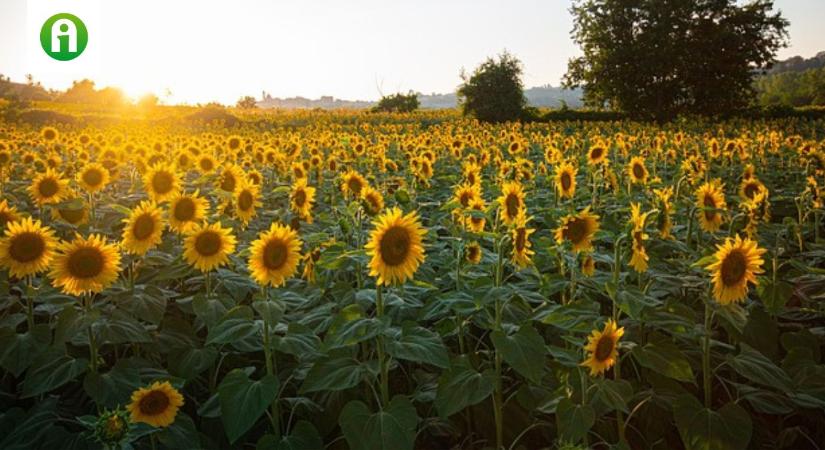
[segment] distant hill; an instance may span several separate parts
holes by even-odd
[[[20,100],[33,101],[48,100],[53,97],[53,93],[48,91],[41,86],[39,82],[30,84],[13,82],[8,77],[0,76],[0,98],[15,98]]]
[[[811,58],[804,58],[800,56],[795,56],[775,63],[767,73],[769,75],[792,72],[803,72],[810,69],[817,69],[825,67],[825,51],[821,51]]]
[[[778,62],[765,74],[755,78],[754,85],[757,95],[758,104],[762,106],[794,107],[811,106],[825,106],[825,51],[817,53],[813,58],[805,58],[797,56]]]
[[[276,98],[264,92],[257,105],[262,108],[305,109],[350,109],[371,108],[377,102],[354,100],[356,101],[337,99],[331,96],[324,96],[315,100],[302,97],[282,98]],[[571,108],[582,107],[581,90],[569,90],[548,85],[526,89],[524,93],[529,105],[537,107],[548,107],[557,108],[566,103]],[[446,109],[458,107],[457,97],[455,93],[440,94],[436,93],[428,94],[419,93],[420,108],[425,109]]]

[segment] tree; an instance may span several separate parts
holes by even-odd
[[[156,107],[159,103],[159,98],[155,94],[151,93],[147,93],[138,100],[137,105],[142,108],[152,108]]]
[[[505,51],[499,57],[497,61],[490,57],[474,70],[473,74],[469,77],[462,71],[461,77],[463,81],[457,92],[460,104],[465,115],[471,115],[483,121],[492,122],[500,122],[517,120],[523,117],[526,104],[521,78],[522,70],[522,65],[519,60]]]
[[[242,109],[252,109],[257,108],[257,101],[254,97],[250,96],[245,96],[237,101],[236,107]]]
[[[411,91],[407,94],[398,93],[388,96],[383,96],[378,103],[372,110],[374,112],[412,112],[418,109],[420,105],[417,94]]]
[[[669,118],[681,113],[690,113],[708,115],[728,113],[748,105],[753,96],[752,81],[754,74],[769,68],[778,49],[787,45],[787,22],[779,12],[773,13],[773,0],[754,0],[741,5],[735,0],[577,0],[571,9],[574,18],[573,39],[582,48],[583,56],[570,60],[564,82],[566,87],[583,87],[586,105],[614,108],[638,117]]]

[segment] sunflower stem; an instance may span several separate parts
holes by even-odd
[[[264,326],[263,333],[263,344],[267,375],[273,376],[277,376],[274,356],[272,352],[270,341],[270,325],[266,315],[263,315],[263,322]],[[270,405],[271,417],[271,423],[276,436],[281,436],[280,419],[280,415],[278,403],[278,398],[277,395]],[[266,293],[264,301],[269,301],[268,288],[263,291]]]
[[[702,361],[703,365],[703,375],[704,401],[705,407],[709,409],[711,408],[711,380],[710,357],[710,341],[712,321],[712,312],[708,299],[704,300],[705,305],[703,347],[703,357]]]
[[[26,277],[27,290],[26,294],[27,306],[27,320],[28,330],[31,331],[34,327],[34,293],[32,277],[31,275]]]
[[[382,408],[387,406],[389,402],[389,393],[388,376],[389,360],[385,354],[385,340],[383,334],[378,336],[378,354],[380,373],[380,387],[382,403]],[[384,314],[383,288],[382,284],[378,283],[376,287],[376,316],[380,322]]]
[[[495,378],[494,399],[494,415],[496,431],[496,450],[503,449],[503,395],[502,372],[502,356],[498,349],[494,349]],[[496,269],[495,286],[498,287],[501,285],[502,275],[503,254],[502,241],[496,239],[496,249],[498,253],[498,257]],[[495,319],[494,330],[500,333],[502,326],[502,312],[503,306],[499,295],[495,295]]]
[[[98,354],[96,342],[93,329],[93,321],[91,321],[87,330],[90,350],[90,369],[95,375],[98,371]],[[92,311],[93,298],[91,294],[87,294],[85,298],[86,314],[90,315]]]

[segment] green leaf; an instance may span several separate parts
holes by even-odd
[[[728,357],[728,363],[739,374],[750,380],[763,385],[771,387],[775,387],[787,393],[792,391],[793,384],[789,376],[779,367],[762,354],[746,344],[742,343],[739,355]]]
[[[446,418],[470,406],[477,404],[491,395],[495,387],[495,375],[491,368],[481,373],[475,371],[470,365],[465,356],[461,356],[453,361],[450,369],[442,373],[438,381],[435,405],[440,416]]]
[[[86,370],[88,364],[88,360],[80,358],[76,359],[64,354],[58,350],[54,350],[43,354],[35,360],[27,373],[23,383],[22,398],[29,398],[55,389],[71,381]]]
[[[508,336],[500,331],[495,331],[490,335],[496,349],[510,366],[520,374],[535,384],[540,384],[544,371],[547,350],[544,340],[533,327],[524,324],[515,334]]]
[[[595,411],[591,406],[574,404],[569,398],[565,398],[559,401],[556,410],[556,421],[560,436],[564,441],[571,442],[579,442],[586,436],[588,432],[595,423]]]
[[[221,411],[221,416],[227,437],[231,443],[236,442],[238,438],[251,428],[276,397],[279,386],[278,379],[273,375],[267,375],[258,381],[251,381],[243,369],[234,369],[224,377],[218,389]]]
[[[51,338],[51,333],[48,324],[37,324],[32,330],[18,335],[13,328],[4,328],[0,329],[0,367],[6,369],[16,377],[18,377],[31,365],[33,360],[46,349],[48,348]]]
[[[229,310],[224,316],[219,323],[210,329],[207,337],[206,344],[227,344],[242,340],[254,335],[258,332],[259,328],[253,320],[253,311],[247,306],[242,305]]]
[[[256,450],[324,450],[324,443],[317,430],[309,421],[302,420],[297,422],[290,432],[290,434],[279,439],[274,435],[268,434],[261,438],[257,443]]]
[[[285,336],[274,336],[273,343],[273,347],[281,352],[293,355],[300,359],[312,358],[318,355],[321,344],[320,340],[313,332],[310,328],[297,322],[291,322],[288,326]]]
[[[642,347],[637,347],[632,350],[632,354],[641,365],[668,377],[681,381],[690,382],[694,381],[694,375],[687,359],[683,353],[673,343],[666,341],[662,341],[655,343],[649,343]]]
[[[438,334],[422,327],[418,327],[404,326],[403,329],[394,328],[389,330],[386,334],[391,338],[387,342],[387,350],[389,354],[398,359],[426,363],[442,368],[449,368],[449,358],[447,350]]]
[[[633,386],[626,380],[615,380],[603,378],[598,378],[595,382],[597,389],[595,394],[595,398],[603,402],[613,410],[618,410],[628,412],[628,408],[627,404],[633,396]]]
[[[262,319],[268,323],[273,328],[281,319],[284,313],[284,307],[280,302],[269,300],[261,300],[253,302],[252,306],[260,315]]]
[[[757,289],[757,291],[764,305],[767,312],[773,315],[777,315],[781,313],[793,293],[793,288],[788,282],[780,281],[773,283],[769,278],[763,278]]]
[[[675,421],[686,450],[743,450],[747,448],[751,437],[752,429],[751,420],[746,410],[734,403],[730,403],[715,411],[704,408],[693,395],[682,395],[677,398],[673,404],[673,412]]]
[[[356,386],[361,380],[365,371],[364,367],[355,359],[348,357],[331,358],[325,358],[315,363],[309,371],[301,388],[301,392],[305,393],[329,390],[330,391],[344,390]]]
[[[213,347],[207,347],[203,348],[190,348],[171,352],[167,361],[167,365],[170,373],[188,380],[193,379],[213,365],[218,355],[218,351]]]
[[[339,423],[346,440],[351,450],[413,450],[415,441],[415,430],[418,420],[416,409],[406,397],[400,395],[393,398],[387,407],[381,411],[372,413],[366,404],[357,400],[351,401],[344,406],[339,417]]]
[[[100,406],[112,409],[120,405],[129,403],[131,394],[142,386],[139,369],[127,366],[128,360],[121,360],[108,372],[104,374],[91,372],[86,374],[83,384],[85,392]]]

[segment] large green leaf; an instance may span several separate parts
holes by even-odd
[[[443,373],[439,378],[435,402],[436,408],[440,416],[447,417],[460,411],[469,406],[479,403],[491,395],[495,387],[495,374],[490,368],[481,374],[472,368],[466,358],[462,356],[453,360],[451,368]]]
[[[47,349],[51,339],[51,333],[47,324],[38,324],[30,331],[18,335],[13,328],[4,328],[0,329],[0,367],[6,369],[16,377],[18,377],[31,365],[33,360],[40,354]]]
[[[544,340],[532,326],[524,325],[515,333],[508,336],[503,332],[495,331],[490,335],[496,349],[500,352],[505,362],[520,374],[535,384],[540,384],[544,371],[547,350]]]
[[[661,341],[656,343],[649,343],[643,346],[636,347],[632,351],[632,355],[642,366],[674,379],[687,382],[694,381],[694,375],[689,362],[683,353],[672,343],[665,341]]]
[[[43,354],[35,360],[26,375],[22,390],[23,398],[32,397],[55,389],[71,381],[84,372],[87,368],[88,360],[83,358],[76,359],[55,350]]]
[[[351,401],[344,406],[339,417],[339,423],[345,438],[351,450],[413,450],[415,441],[415,431],[418,420],[416,409],[406,397],[400,395],[393,398],[387,407],[373,414],[366,404],[357,400]]]
[[[673,404],[673,409],[675,421],[686,450],[743,450],[747,448],[751,437],[752,425],[749,415],[743,408],[734,403],[729,403],[717,411],[704,408],[693,395],[681,395]]]
[[[790,392],[793,387],[790,377],[779,367],[766,357],[748,345],[743,343],[739,354],[735,357],[731,356],[728,357],[728,363],[739,374],[750,380],[763,385],[771,387],[775,387],[785,392]]]
[[[348,389],[357,385],[361,380],[365,372],[365,368],[355,359],[348,357],[340,357],[336,358],[324,358],[314,364],[308,373],[301,388],[301,392],[334,391]]]
[[[402,329],[396,328],[388,330],[387,350],[389,354],[398,359],[427,363],[438,367],[445,368],[449,367],[449,358],[447,350],[438,334],[421,327],[404,326]]]
[[[324,450],[324,444],[322,439],[314,425],[307,421],[301,420],[296,423],[289,434],[278,439],[275,435],[268,434],[261,438],[257,443],[256,450]]]
[[[86,392],[98,405],[111,409],[113,409],[119,405],[127,404],[132,393],[142,386],[139,369],[129,366],[129,360],[124,360],[119,361],[111,370],[106,373],[95,373],[91,372],[87,373],[84,379],[83,385]]]
[[[259,418],[276,397],[279,386],[278,379],[273,375],[268,375],[257,381],[251,380],[243,369],[234,369],[224,377],[218,389],[221,411],[221,418],[229,441],[233,443],[256,423]]]
[[[556,413],[556,421],[560,436],[564,441],[573,442],[578,442],[584,438],[590,429],[595,423],[595,411],[591,406],[574,404],[569,398],[565,398],[558,402]]]
[[[227,312],[217,325],[209,329],[206,344],[228,344],[245,339],[258,333],[259,328],[253,319],[253,310],[247,306],[242,305],[234,308]]]

